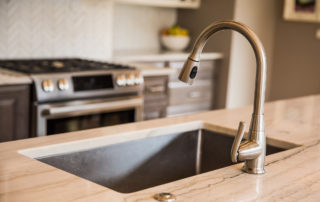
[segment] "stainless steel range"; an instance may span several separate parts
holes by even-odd
[[[139,71],[133,67],[115,64],[93,61],[78,59],[47,59],[43,60],[12,60],[0,61],[0,67],[29,74],[33,81],[34,88],[32,106],[33,115],[32,120],[32,136],[41,136],[74,131],[137,121],[141,120],[143,100],[142,96],[143,78]]]

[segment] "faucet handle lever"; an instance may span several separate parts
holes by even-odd
[[[232,162],[236,163],[238,158],[238,150],[240,146],[240,144],[243,138],[245,130],[245,122],[241,121],[239,124],[238,130],[233,143],[231,151],[231,158]]]

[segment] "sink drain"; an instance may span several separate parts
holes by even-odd
[[[176,198],[173,194],[169,193],[168,193],[162,192],[164,193],[159,193],[154,195],[154,199],[155,199],[161,202],[172,202],[176,200]]]

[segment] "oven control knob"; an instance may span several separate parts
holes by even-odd
[[[44,92],[52,92],[54,89],[54,85],[52,81],[53,80],[45,80],[43,81],[42,82],[42,88]]]
[[[60,91],[64,91],[69,89],[69,84],[67,79],[62,79],[58,80],[57,86],[58,84],[58,88]]]
[[[140,74],[136,74],[135,77],[135,85],[139,85],[143,84],[144,80],[142,75]]]
[[[126,82],[127,86],[131,86],[135,85],[135,75],[133,74],[127,74],[126,77]]]
[[[125,75],[124,75],[120,74],[122,75],[117,75],[116,80],[116,84],[120,87],[126,86],[126,82],[127,83]]]

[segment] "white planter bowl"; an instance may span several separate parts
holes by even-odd
[[[183,51],[188,46],[190,41],[190,37],[188,36],[182,36],[166,35],[162,35],[161,38],[162,45],[169,50],[174,51]]]

